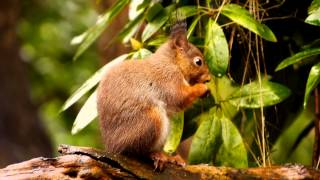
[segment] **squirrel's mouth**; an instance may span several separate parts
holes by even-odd
[[[195,77],[190,78],[189,83],[191,85],[193,85],[197,83],[206,83],[210,82],[211,78],[210,74],[203,74],[203,75]]]

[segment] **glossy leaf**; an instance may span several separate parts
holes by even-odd
[[[145,9],[140,7],[139,9],[139,6],[144,3],[145,0],[131,0],[129,6],[129,10],[128,12],[129,20],[133,21],[131,20],[133,20],[137,17],[143,13],[144,10]]]
[[[320,0],[313,0],[308,9],[308,14],[311,14],[318,10],[320,7]]]
[[[144,30],[142,34],[142,42],[144,42],[148,39],[154,34],[167,22],[169,18],[169,14],[172,12],[174,5],[172,5],[165,8],[165,9],[160,11],[157,15],[152,21],[148,23]]]
[[[143,48],[142,48],[137,51],[132,55],[132,59],[142,59],[147,57],[153,53],[147,49]]]
[[[289,96],[291,92],[288,88],[280,84],[272,82],[265,80],[263,80],[260,85],[258,81],[257,81],[247,84],[237,90],[230,96],[227,99],[230,103],[237,107],[250,108],[260,108],[261,106],[265,107],[267,106],[271,106],[281,102]]]
[[[218,114],[216,110],[216,108],[212,108],[209,113],[201,116],[201,123],[194,136],[192,142],[189,154],[188,161],[191,164],[207,163],[211,163],[215,156],[218,151],[221,144],[221,123],[220,118],[221,118]]]
[[[68,108],[76,102],[85,94],[95,86],[100,80],[105,72],[110,70],[113,66],[123,61],[130,55],[127,54],[125,54],[118,57],[102,67],[92,76],[87,80],[86,80],[84,84],[78,89],[67,99],[62,108],[62,111],[66,110]]]
[[[305,22],[310,24],[320,26],[320,1],[318,0],[313,0],[308,10],[309,15],[306,19]]]
[[[320,54],[320,48],[311,48],[313,49],[308,49],[297,53],[290,57],[285,59],[277,66],[275,71],[278,71],[283,69],[290,65],[294,64],[301,61],[302,60],[312,56]]]
[[[160,3],[156,3],[152,5],[147,11],[146,16],[146,20],[149,22],[151,22],[154,18],[159,12],[163,11],[164,8],[163,7]]]
[[[223,142],[216,157],[217,157],[215,163],[217,165],[231,167],[239,168],[243,168],[248,167],[248,163],[247,152],[241,136],[237,128],[230,119],[229,119],[224,116],[223,115],[220,119],[221,123],[222,135],[222,142]]]
[[[95,25],[87,31],[87,34],[84,39],[82,43],[79,47],[74,57],[74,60],[78,58],[91,44],[95,41],[106,28],[111,22],[115,16],[121,12],[121,11],[125,6],[125,5],[129,3],[129,0],[118,0],[102,17],[98,18],[98,19]]]
[[[320,63],[319,63],[315,65],[311,68],[308,78],[305,92],[304,101],[304,108],[306,108],[307,102],[309,98],[310,94],[313,90],[313,89],[317,87],[317,86],[320,82]]]
[[[266,25],[262,24],[255,19],[254,18],[247,10],[239,5],[235,4],[228,4],[224,6],[223,7],[221,13],[225,16],[229,18],[236,23],[253,32],[260,36],[266,40],[274,42],[278,41],[277,40],[274,34]]]
[[[144,16],[145,15],[141,14],[134,19],[126,24],[123,29],[122,29],[118,35],[117,39],[118,39],[123,43],[127,43],[130,39],[136,33],[143,22],[144,18]]]
[[[194,19],[192,23],[189,27],[187,34],[187,38],[189,38],[193,32],[195,28],[201,17],[201,15],[198,16]]]
[[[220,78],[212,77],[211,81],[208,83],[207,84],[211,94],[215,100],[215,102],[219,103],[224,114],[227,118],[232,119],[236,116],[239,110],[238,108],[233,105],[230,102],[222,101],[234,93],[234,91],[238,89],[240,87],[237,85],[230,79],[226,76],[224,76]]]
[[[73,37],[70,43],[72,45],[76,45],[82,43],[86,36],[87,36],[88,32],[89,31],[86,31],[81,34],[77,36]]]
[[[206,61],[208,65],[210,72],[216,76],[221,77],[225,74],[228,67],[229,57],[228,43],[227,42],[223,31],[221,27],[217,24],[210,18],[208,22],[205,38],[205,47],[204,52]]]
[[[97,117],[97,111],[96,94],[97,96],[96,91],[93,93],[92,93],[80,110],[74,122],[71,133],[74,134],[78,133],[80,131],[84,128]]]
[[[318,10],[311,14],[306,18],[305,22],[312,25],[320,26],[320,7]]]
[[[156,37],[149,41],[148,41],[147,45],[148,43],[148,46],[159,46],[166,42],[168,39],[168,37],[166,36],[158,36]]]
[[[177,114],[170,120],[170,129],[169,134],[166,140],[165,144],[163,148],[164,152],[171,154],[175,152],[180,142],[182,136],[184,124],[184,112],[181,112]]]

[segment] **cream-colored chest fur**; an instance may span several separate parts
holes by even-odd
[[[164,144],[167,138],[169,132],[170,124],[169,118],[167,114],[165,106],[167,105],[162,101],[158,100],[157,101],[157,110],[160,116],[161,122],[161,130],[159,136],[159,137],[156,142],[153,148],[151,149],[158,151],[162,150]]]

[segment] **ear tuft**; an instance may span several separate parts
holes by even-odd
[[[181,48],[185,50],[189,49],[188,48],[187,32],[187,23],[184,21],[178,21],[172,26],[171,30],[170,37],[172,40],[174,49],[175,48]]]
[[[171,27],[170,32],[170,37],[172,38],[179,34],[186,34],[187,30],[187,24],[186,22],[181,20],[182,21],[178,21]]]

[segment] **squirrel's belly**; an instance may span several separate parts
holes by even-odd
[[[162,101],[158,100],[156,104],[157,104],[157,109],[161,119],[161,130],[159,136],[156,141],[154,146],[153,146],[152,150],[157,151],[161,150],[167,138],[169,132],[170,124],[169,118],[166,111],[166,104]]]

